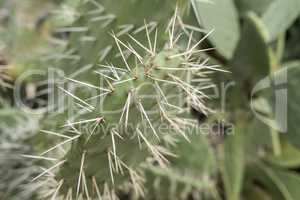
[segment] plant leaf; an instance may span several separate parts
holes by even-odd
[[[271,198],[270,194],[265,191],[262,189],[256,186],[252,185],[247,188],[246,187],[245,195],[245,199],[248,200],[254,200],[252,199],[259,200],[271,200]]]
[[[281,145],[282,151],[281,155],[278,156],[270,155],[267,159],[269,162],[277,166],[285,168],[295,168],[300,166],[300,151],[296,148],[290,144],[285,141],[281,140]]]
[[[272,182],[273,183],[269,185],[265,185],[271,190],[274,190],[273,186],[276,186],[276,189],[280,191],[280,192],[283,196],[285,200],[297,200],[300,195],[300,189],[299,191],[300,181],[300,177],[298,174],[287,171],[274,168],[272,168],[266,165],[261,163],[260,165],[259,163],[259,168],[269,177]]]
[[[192,0],[192,4],[198,21],[201,26],[209,31],[213,29],[216,31],[212,34],[209,38],[212,43],[217,49],[225,58],[230,59],[233,55],[236,45],[238,42],[240,34],[239,20],[237,11],[233,2],[233,0],[212,0],[212,3],[206,3],[196,0]]]
[[[248,11],[253,11],[260,16],[262,15],[269,6],[274,0],[239,0],[235,0],[236,5],[240,13],[244,14],[245,13],[250,12]]]
[[[281,121],[277,121],[279,126],[281,126],[283,130],[286,121],[287,128],[287,133],[283,134],[283,137],[287,138],[289,142],[299,148],[300,148],[300,133],[299,128],[300,114],[299,116],[300,110],[300,104],[299,106],[300,98],[299,90],[300,80],[299,78],[300,74],[300,62],[292,62],[282,66],[286,66],[282,70],[278,71],[272,76],[275,87],[273,87],[273,96],[277,97],[270,99],[271,104],[276,110],[276,112],[283,111],[280,113],[275,113],[275,117],[280,116]],[[284,88],[276,88],[280,84],[286,84]],[[287,112],[285,114],[285,108]]]
[[[227,136],[224,146],[224,158],[222,168],[222,176],[226,193],[226,199],[235,200],[241,199],[240,198],[240,193],[242,186],[243,182],[244,168],[244,153],[243,134],[244,128],[239,124],[241,127],[237,127],[234,135]]]
[[[288,31],[289,36],[286,40],[286,47],[284,53],[284,60],[288,61],[291,60],[300,59],[300,44],[299,46],[300,40],[300,18],[298,18],[298,21],[290,28],[289,29],[289,33]]]
[[[272,40],[276,39],[278,35],[284,32],[289,28],[299,15],[300,13],[300,1],[298,0],[275,0],[266,11],[263,15],[263,17],[262,18],[270,34],[270,40]]]
[[[251,12],[246,17],[245,22],[245,26],[242,31],[241,40],[240,40],[234,55],[232,63],[234,73],[235,73],[239,80],[243,81],[251,79],[255,82],[268,75],[272,65],[271,54],[267,44],[268,37],[268,33],[259,17],[255,13]],[[252,79],[255,78],[255,80]]]

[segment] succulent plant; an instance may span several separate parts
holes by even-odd
[[[1,103],[9,100],[13,106],[4,105],[0,107],[1,163],[0,199],[207,199],[278,199],[297,200],[299,195],[299,132],[298,128],[299,114],[298,80],[299,70],[299,23],[300,5],[298,0],[177,0],[129,0],[82,0],[46,1],[39,4],[34,0],[27,0],[21,3],[14,1],[0,1],[0,28],[1,50],[0,71]],[[17,107],[10,93],[25,70],[38,69],[45,71],[54,66],[63,76],[52,81],[58,88],[50,91],[50,84],[42,87],[49,92],[43,96],[44,107],[55,108],[38,119]],[[221,81],[226,85],[221,104],[205,91]],[[198,125],[216,124],[220,130],[211,129],[207,136]],[[39,82],[26,78],[25,89],[35,88],[39,91]],[[53,106],[49,95],[58,95]],[[227,131],[228,125],[235,127],[231,135]],[[20,29],[16,21],[26,19]],[[35,19],[41,13],[48,13],[46,17]],[[215,71],[229,71],[233,73],[212,73]],[[13,11],[10,17],[2,11]],[[234,87],[227,88],[232,82],[236,82]],[[27,104],[33,108],[40,108],[41,104],[34,106]],[[279,119],[286,118],[286,124],[282,123]],[[32,101],[40,101],[34,95]],[[282,111],[286,102],[286,113]],[[44,129],[38,135],[38,128]],[[278,116],[278,104],[281,112]]]
[[[39,128],[39,118],[31,116],[19,109],[12,108],[5,103],[1,104],[1,108],[0,117],[1,121],[0,136],[1,139],[0,146],[1,151],[0,156],[0,164],[1,162],[0,172],[1,176],[0,193],[1,198],[16,200],[21,198],[24,199],[34,199],[37,194],[35,190],[40,186],[36,183],[30,183],[30,179],[37,175],[36,171],[39,167],[37,164],[19,155],[22,154],[32,154],[34,148],[30,144],[30,142]]]
[[[186,116],[189,110],[187,106],[192,106],[200,112],[207,114],[210,110],[205,105],[206,94],[201,90],[188,83],[191,73],[201,82],[203,89],[211,87],[211,83],[206,75],[214,71],[224,71],[216,66],[207,65],[207,59],[198,55],[209,49],[197,50],[198,46],[207,36],[194,43],[193,33],[183,36],[178,30],[178,12],[177,8],[168,28],[169,37],[162,49],[158,51],[158,35],[163,34],[157,30],[152,38],[147,27],[145,29],[145,35],[149,44],[144,45],[132,36],[128,36],[139,49],[128,43],[122,42],[116,35],[112,35],[123,61],[123,67],[116,67],[112,65],[100,65],[96,73],[102,80],[99,85],[94,85],[88,82],[67,78],[67,81],[92,89],[100,91],[96,96],[88,96],[83,99],[73,91],[59,87],[63,92],[76,101],[84,112],[66,123],[63,127],[69,127],[60,136],[68,138],[58,145],[72,142],[71,146],[67,153],[54,167],[60,167],[56,176],[58,183],[58,190],[62,191],[53,195],[61,195],[72,197],[92,198],[100,195],[99,191],[104,191],[102,195],[107,195],[107,190],[114,196],[115,192],[124,187],[134,191],[136,195],[143,195],[143,164],[156,165],[162,168],[166,167],[168,162],[165,156],[173,154],[166,148],[171,145],[176,138],[183,137],[189,141],[188,128],[197,124]],[[135,58],[135,63],[130,65],[122,49],[128,49]],[[180,44],[180,40],[187,40],[188,44],[184,47]],[[41,154],[45,155],[55,149],[57,145]],[[68,136],[74,129],[77,134]],[[162,125],[166,125],[166,130],[161,131]],[[183,95],[184,102],[177,98]],[[84,125],[88,125],[87,131]]]
[[[157,166],[153,166],[149,165],[145,166],[146,179],[147,199],[186,199],[190,197],[194,199],[208,198],[216,199],[220,198],[217,190],[217,169],[215,152],[209,142],[205,135],[201,135],[199,129],[195,128],[189,138],[190,142],[180,137],[171,148],[176,157],[169,157],[170,164],[169,167],[163,169]]]

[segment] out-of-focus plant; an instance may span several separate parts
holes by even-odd
[[[31,182],[30,179],[37,175],[37,170],[40,168],[37,164],[21,156],[23,154],[32,154],[35,148],[31,145],[31,141],[39,129],[39,117],[28,115],[28,113],[24,112],[19,109],[13,108],[4,102],[1,102],[0,113],[0,151],[1,149],[0,158],[0,195],[2,199],[10,199],[14,200],[21,199],[32,199],[36,198],[36,190],[41,186]]]
[[[300,13],[300,2],[296,0],[290,0],[286,1],[278,0],[248,1],[244,0],[215,0],[210,4],[203,5],[197,1],[192,1],[200,27],[208,28],[214,27],[216,33],[209,38],[211,43],[216,46],[217,52],[212,56],[232,71],[232,76],[226,80],[234,79],[235,87],[231,90],[226,111],[230,115],[237,127],[236,136],[225,137],[224,148],[220,154],[224,154],[224,164],[221,171],[227,199],[297,199],[299,195],[296,188],[299,184],[300,176],[291,170],[299,167],[298,157],[299,151],[299,144],[298,140],[299,134],[297,122],[299,118],[299,96],[296,90],[298,83],[298,76],[300,68],[299,57],[296,40],[299,28],[297,20]],[[266,126],[254,113],[258,113],[269,119],[275,118],[274,113],[280,116],[281,120],[275,120],[275,124],[268,121],[273,128]],[[281,127],[280,131],[275,131],[273,127],[279,127],[286,121],[287,123],[287,132]],[[264,90],[254,94],[257,84],[263,85]],[[240,142],[232,142],[237,135],[239,135]],[[283,86],[280,91],[279,85]],[[260,82],[264,78],[264,82]]]

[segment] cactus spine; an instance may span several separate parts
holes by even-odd
[[[46,170],[34,179],[38,179],[57,168],[55,179],[49,178],[56,183],[52,194],[52,198],[72,199],[73,197],[85,199],[106,197],[111,198],[116,197],[119,190],[132,190],[136,196],[144,196],[144,165],[157,166],[164,170],[168,165],[168,157],[176,156],[169,149],[174,143],[178,137],[182,137],[189,142],[188,126],[195,126],[195,121],[187,117],[190,105],[205,114],[210,111],[205,105],[206,96],[202,90],[195,87],[190,83],[191,73],[202,83],[206,83],[203,88],[211,87],[207,75],[213,71],[218,70],[217,66],[207,66],[208,60],[198,56],[207,49],[197,50],[198,46],[209,34],[196,43],[192,33],[182,28],[182,22],[177,9],[167,28],[167,34],[157,29],[151,33],[149,26],[145,24],[139,31],[145,33],[147,45],[143,44],[135,36],[127,35],[131,42],[127,43],[119,39],[120,34],[111,33],[112,38],[115,42],[119,57],[123,63],[118,67],[112,64],[99,64],[97,69],[91,77],[89,82],[67,77],[66,82],[98,91],[97,95],[84,96],[79,91],[71,91],[60,86],[59,87],[67,96],[76,101],[76,105],[80,107],[80,114],[68,120],[61,132],[49,132],[64,138],[64,141],[40,154],[45,156],[65,144],[69,144],[66,155],[59,159],[58,163]],[[80,55],[80,63],[84,62],[92,55]],[[112,54],[106,51],[104,55],[100,55],[100,61],[107,54]],[[182,46],[181,41],[187,41],[187,46]],[[91,60],[99,61],[99,55]],[[95,80],[100,80],[100,84],[94,84]],[[164,35],[168,35],[166,43],[162,38],[166,38]],[[162,130],[162,125],[168,127]]]

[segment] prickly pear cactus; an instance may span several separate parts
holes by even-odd
[[[187,199],[191,197],[194,199],[218,199],[218,195],[216,183],[216,179],[217,169],[216,160],[213,149],[204,135],[200,135],[199,129],[194,129],[193,134],[189,137],[192,142],[189,142],[183,138],[179,138],[175,145],[171,148],[172,152],[176,154],[176,157],[170,157],[169,160],[171,164],[168,168],[162,169],[156,166],[145,166],[146,182],[145,184],[147,189],[147,199]]]
[[[126,17],[121,19],[145,24],[134,32],[141,35],[128,34],[126,38],[129,42],[125,42],[121,33],[111,33],[111,37],[115,44],[115,48],[109,47],[118,51],[117,56],[110,50],[99,53],[98,49],[102,48],[108,40],[102,38],[102,29],[91,26],[98,37],[89,37],[76,33],[71,36],[70,46],[79,38],[85,42],[78,54],[79,59],[75,65],[90,62],[94,69],[94,73],[85,70],[92,68],[79,69],[73,74],[65,78],[64,84],[59,84],[58,88],[68,97],[68,114],[72,113],[61,130],[48,131],[44,132],[64,138],[62,142],[44,151],[41,155],[44,159],[58,160],[57,163],[37,176],[34,181],[56,170],[54,176],[49,178],[53,184],[52,193],[47,193],[54,198],[72,199],[73,197],[84,199],[107,197],[112,199],[116,197],[119,191],[131,191],[138,197],[144,195],[144,165],[155,166],[164,169],[168,167],[169,162],[167,157],[177,156],[170,150],[177,138],[183,138],[189,142],[189,127],[194,127],[196,124],[195,120],[188,118],[190,105],[202,113],[207,114],[211,111],[205,105],[206,97],[204,90],[211,87],[208,75],[214,71],[223,71],[216,66],[207,65],[208,59],[201,54],[209,49],[198,50],[199,45],[204,41],[209,34],[197,42],[193,36],[193,31],[184,29],[179,9],[175,8],[175,13],[164,29],[155,28],[151,31],[149,25],[138,18]],[[157,2],[142,1],[138,2],[134,1],[126,2],[121,0],[122,5],[131,6],[136,3],[143,7],[162,5]],[[95,5],[97,9],[82,12],[88,15],[98,14],[104,12],[96,1],[87,1]],[[54,159],[48,155],[54,156],[57,149],[65,147],[65,154]],[[100,64],[107,54],[114,59],[114,64]],[[89,19],[90,23],[109,20],[103,15]],[[108,1],[102,3],[115,11],[122,11]],[[191,82],[192,77],[201,84],[201,88],[195,88]],[[112,25],[111,29],[115,28],[116,24],[111,22],[101,27]],[[146,45],[138,39],[143,34]],[[85,77],[74,78],[81,73]],[[75,30],[84,30],[78,26]],[[125,35],[129,30],[123,30]],[[126,22],[117,21],[122,24]],[[183,41],[188,45],[183,45]]]
[[[137,39],[141,40],[145,40],[146,26],[150,34],[154,34],[156,28],[164,29],[173,13],[176,3],[174,0],[159,1],[158,0],[152,1],[143,0],[139,1],[132,0],[132,1],[121,0],[117,3],[107,0],[88,0],[80,2],[78,10],[76,14],[77,18],[76,22],[69,26],[56,30],[60,33],[62,32],[71,34],[68,44],[68,47],[64,54],[54,57],[58,67],[63,68],[66,73],[70,74],[70,76],[92,81],[90,77],[84,72],[95,67],[98,64],[103,64],[104,61],[108,61],[120,66],[121,64],[121,55],[117,46],[113,45],[115,39],[109,35],[113,32],[119,39],[128,39],[128,34]],[[157,46],[163,45],[167,38],[163,35],[159,33],[157,40]],[[129,58],[132,53],[129,49],[124,49],[124,54],[129,64],[135,61]],[[181,27],[188,29],[184,23],[180,22]],[[139,47],[137,44],[131,44],[135,47]],[[183,8],[186,3],[181,3]]]

